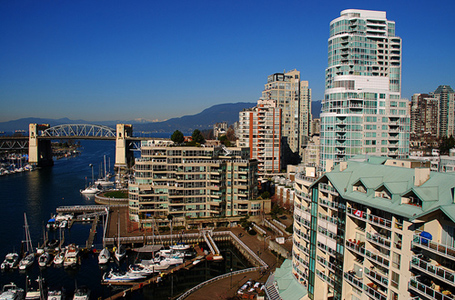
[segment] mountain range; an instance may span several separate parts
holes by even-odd
[[[210,107],[195,115],[187,115],[180,117],[173,118],[160,122],[148,122],[143,119],[129,120],[98,121],[92,122],[81,120],[72,120],[68,118],[53,119],[29,117],[5,122],[0,122],[0,131],[11,132],[17,130],[23,130],[28,131],[29,123],[48,124],[55,126],[65,124],[91,124],[102,125],[115,128],[116,124],[133,124],[133,132],[173,132],[177,130],[188,133],[196,129],[202,130],[211,128],[215,123],[226,122],[230,125],[238,121],[239,116],[239,112],[245,109],[254,107],[257,104],[253,102],[240,102],[236,103],[228,103],[215,105]],[[318,118],[321,110],[321,101],[312,101],[312,110],[313,118]]]

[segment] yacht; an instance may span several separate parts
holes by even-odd
[[[54,257],[53,261],[54,265],[59,265],[63,264],[65,255],[65,251],[63,250],[62,250],[58,252]]]
[[[5,260],[2,262],[1,267],[2,270],[14,268],[19,262],[19,255],[16,253],[9,253],[5,256]]]
[[[19,268],[20,270],[24,270],[28,268],[33,264],[35,259],[35,254],[33,253],[29,253],[31,254],[27,254],[22,260],[20,260],[19,264]]]
[[[83,286],[79,287],[81,288],[76,288],[74,295],[73,300],[88,300],[90,296],[90,291],[87,287]]]
[[[101,189],[100,189],[96,186],[90,186],[84,189],[85,190],[81,190],[79,191],[83,194],[96,194],[102,191]]]
[[[39,256],[38,261],[40,267],[46,267],[50,260],[50,254],[47,252],[45,252]]]
[[[187,244],[179,243],[180,244],[172,245],[171,244],[170,249],[177,251],[185,251],[189,250],[191,246]]]
[[[145,277],[145,276],[137,274],[135,274],[131,272],[117,271],[112,270],[108,273],[104,273],[103,276],[103,281],[109,283],[113,283],[130,282],[138,280],[146,278]]]
[[[72,244],[68,246],[66,251],[65,254],[63,263],[64,267],[73,267],[77,265],[78,261],[78,255],[79,251],[78,247],[73,244]]]
[[[145,276],[149,276],[156,272],[152,269],[148,267],[143,266],[138,264],[134,264],[129,266],[129,271],[130,273]]]
[[[16,286],[16,284],[12,283],[6,284],[4,285],[2,291],[0,295],[0,300],[20,300],[24,298],[24,290]]]
[[[109,262],[111,255],[109,250],[105,247],[100,252],[98,258],[99,264],[105,264]]]

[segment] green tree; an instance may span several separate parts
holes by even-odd
[[[219,141],[226,146],[229,147],[231,146],[231,144],[226,135],[222,135],[219,137]]]
[[[202,144],[206,141],[205,140],[200,130],[196,129],[195,129],[192,134],[192,141],[196,143]]]
[[[171,139],[174,143],[179,144],[183,143],[184,139],[184,137],[183,133],[178,130],[177,130],[172,134]]]
[[[262,199],[270,199],[271,195],[270,196],[270,192],[266,191],[262,193],[261,196]]]

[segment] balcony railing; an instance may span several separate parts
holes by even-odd
[[[366,257],[373,261],[378,263],[383,266],[383,267],[388,268],[390,263],[389,260],[382,257],[377,254],[374,253],[369,250],[365,250],[365,253]]]
[[[367,268],[365,268],[365,274],[369,277],[375,280],[381,284],[382,284],[386,287],[388,286],[389,282],[387,278],[379,273],[373,270],[371,270]]]
[[[417,280],[417,277],[412,277],[409,282],[408,287],[411,291],[414,291],[420,294],[423,294],[427,298],[433,299],[444,300],[454,299],[450,292],[446,294],[444,290],[441,294],[441,292],[437,291],[430,287]]]
[[[411,262],[411,266],[416,268],[422,271],[427,274],[432,276],[444,282],[448,283],[452,285],[455,285],[455,272],[447,270],[441,267],[436,266],[418,256],[413,256]]]
[[[332,187],[327,184],[323,183],[320,183],[319,185],[319,189],[321,189],[332,193],[338,195],[338,193],[335,188]]]
[[[390,249],[391,245],[391,240],[388,239],[378,234],[372,234],[369,232],[367,232],[366,235],[367,240],[371,241],[382,246],[384,246]]]
[[[389,220],[370,214],[368,214],[367,218],[369,223],[381,226],[381,227],[385,227],[389,229],[392,228],[392,222]]]
[[[347,207],[346,210],[348,214],[349,215],[365,221],[366,221],[367,217],[367,213],[363,211],[355,209],[351,207]]]
[[[348,240],[347,242],[346,240],[346,245],[349,249],[353,250],[359,254],[364,255],[365,255],[365,250],[364,243],[356,244],[358,243],[353,242]]]
[[[378,290],[374,288],[374,285],[371,286],[366,284],[364,285],[364,289],[368,295],[374,299],[383,300],[387,300],[387,299],[386,295],[382,294],[383,293],[376,291]]]
[[[352,285],[355,287],[360,288],[358,289],[363,289],[363,285],[364,287],[362,280],[346,272],[344,274],[344,278]]]
[[[435,242],[426,238],[422,237],[418,235],[414,235],[412,242],[412,246],[417,246],[428,250],[434,253],[436,253],[444,256],[453,260],[455,260],[455,248]]]

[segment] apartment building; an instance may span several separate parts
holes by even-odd
[[[129,216],[131,221],[139,222],[142,227],[149,227],[157,220],[163,223],[167,222],[167,216],[172,215],[174,226],[185,226],[185,218],[192,218],[228,216],[258,214],[263,208],[263,202],[255,201],[258,192],[257,171],[257,161],[249,158],[248,148],[216,146],[204,146],[199,147],[174,145],[171,140],[148,140],[141,143],[141,157],[136,159],[134,167],[134,179],[129,185]]]
[[[258,169],[261,174],[270,173],[276,173],[281,171],[282,165],[281,139],[282,135],[282,130],[281,126],[282,120],[282,109],[278,108],[275,100],[267,100],[259,99],[256,107],[244,110],[239,113],[239,128],[238,132],[239,138],[239,145],[242,147],[248,147],[250,152],[250,158],[258,160]]]
[[[431,172],[429,168],[421,168],[413,161],[370,156],[360,156],[330,167],[331,171],[317,179],[304,173],[297,174],[295,183],[294,236],[292,270],[295,280],[305,288],[301,295],[295,298],[308,299],[452,299],[455,292],[455,248],[454,244],[455,214],[454,194],[455,188],[455,174]],[[280,299],[287,299],[285,295],[280,295]]]
[[[277,107],[282,109],[282,121],[281,125],[282,131],[283,145],[289,153],[285,153],[285,157],[291,157],[291,153],[300,156],[306,141],[310,137],[311,123],[311,92],[308,81],[301,80],[301,75],[299,71],[295,70],[291,71],[269,75],[262,94],[262,99],[275,101]],[[283,162],[287,165],[287,161]]]
[[[455,93],[451,87],[447,85],[441,85],[431,94],[437,100],[439,104],[438,133],[438,137],[449,137],[455,135]]]
[[[356,155],[370,153],[376,155],[394,157],[406,157],[409,151],[410,112],[409,107],[409,101],[401,98],[401,38],[395,35],[395,22],[387,19],[386,12],[351,9],[341,11],[341,15],[330,23],[330,36],[328,40],[328,66],[326,70],[325,85],[325,97],[322,102],[321,116],[321,165],[324,165],[326,160],[342,161]]]

